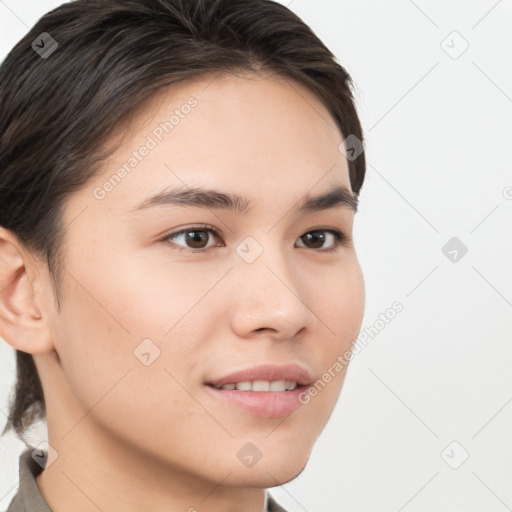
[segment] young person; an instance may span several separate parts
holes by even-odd
[[[306,24],[283,5],[267,0],[75,0],[47,13],[11,51],[0,67],[0,334],[17,352],[17,382],[5,431],[13,429],[20,437],[37,418],[46,418],[49,443],[28,449],[20,456],[20,487],[8,511],[131,511],[148,510],[228,512],[281,511],[268,489],[294,479],[303,471],[315,442],[335,406],[346,373],[346,358],[362,324],[365,285],[353,242],[353,222],[365,173],[363,138],[348,74]]]

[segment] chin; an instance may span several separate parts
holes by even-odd
[[[275,474],[273,476],[275,477],[273,485],[269,485],[266,487],[274,487],[285,484],[293,480],[299,476],[303,472],[307,465],[308,460],[306,460],[302,466],[298,470],[294,467],[292,471],[288,471],[283,473],[279,476]]]
[[[304,470],[309,459],[309,454],[299,458],[296,454],[293,458],[282,453],[276,453],[274,457],[270,458],[265,461],[263,457],[253,467],[247,468],[241,468],[237,465],[233,471],[229,479],[231,485],[238,486],[261,488],[270,488],[285,484],[297,478]]]

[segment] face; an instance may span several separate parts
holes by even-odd
[[[331,414],[342,385],[346,368],[335,364],[359,334],[364,308],[364,282],[352,240],[354,213],[347,198],[351,192],[347,161],[338,148],[344,138],[324,105],[306,87],[275,77],[225,75],[191,82],[155,96],[133,115],[114,154],[104,162],[101,174],[69,198],[64,213],[66,236],[60,313],[54,315],[51,327],[61,375],[55,382],[66,382],[48,392],[50,442],[76,444],[84,436],[98,435],[104,443],[116,443],[183,473],[218,482],[230,474],[226,484],[270,487],[290,480],[303,470],[314,443]],[[318,380],[316,393],[307,392]],[[73,418],[63,411],[75,411]],[[324,201],[313,200],[327,194]]]

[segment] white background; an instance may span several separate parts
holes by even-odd
[[[338,1],[286,0],[286,4],[309,24],[352,75],[357,85],[357,100],[366,138],[368,169],[355,225],[355,241],[366,282],[367,301],[363,328],[370,326],[397,300],[405,307],[353,360],[337,407],[318,442],[306,470],[294,481],[271,492],[290,512],[389,511],[504,511],[512,507],[512,391],[510,366],[512,351],[512,238],[510,233],[512,176],[512,115],[511,1],[381,0]],[[38,18],[61,1],[0,1],[0,55],[1,59]],[[25,445],[9,436],[0,440],[0,510],[5,510],[17,487],[17,457]],[[0,342],[0,409],[4,413],[14,377],[14,352],[5,342]],[[441,250],[452,237],[457,237],[469,250],[454,263]],[[466,451],[469,457],[457,470],[451,467],[459,464]]]

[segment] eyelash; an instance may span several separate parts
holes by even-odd
[[[200,226],[192,226],[169,234],[162,238],[161,241],[169,245],[176,250],[195,253],[203,253],[214,247],[219,247],[219,245],[198,249],[188,248],[178,245],[172,242],[171,239],[188,232],[195,231],[201,231],[213,233],[216,238],[220,239],[221,237],[217,229],[210,225],[204,225]],[[304,233],[300,238],[309,233],[321,232],[333,234],[335,240],[333,246],[328,249],[310,249],[316,252],[326,253],[330,253],[338,250],[340,246],[347,247],[351,247],[352,243],[352,238],[344,233],[338,230],[330,228],[315,228]],[[307,247],[302,247],[307,249]]]

